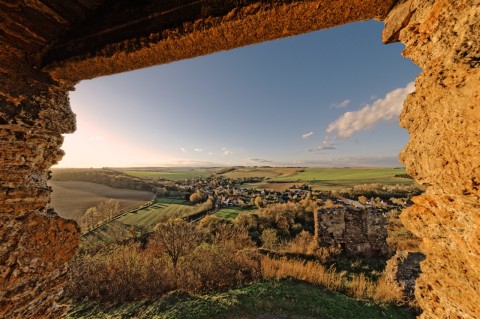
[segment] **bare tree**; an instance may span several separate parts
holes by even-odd
[[[112,199],[108,199],[98,204],[97,207],[99,213],[102,217],[103,219],[107,220],[111,219],[116,215],[119,210],[119,202],[116,200]]]
[[[81,224],[85,226],[85,230],[89,230],[93,228],[97,223],[99,221],[98,212],[96,207],[89,207],[85,212],[81,218]]]
[[[171,219],[164,223],[161,223],[156,226],[152,244],[157,247],[167,255],[171,261],[175,269],[180,258],[189,254],[198,244],[200,240],[200,234],[195,229],[194,225],[179,218]]]

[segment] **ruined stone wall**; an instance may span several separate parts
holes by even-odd
[[[75,128],[75,118],[70,109],[66,90],[56,87],[46,74],[33,69],[23,53],[10,47],[0,47],[0,58],[2,62],[9,61],[10,65],[3,65],[0,74],[0,242],[0,318],[31,318],[56,317],[62,307],[51,308],[59,294],[63,265],[75,254],[79,236],[77,225],[73,222],[62,219],[46,209],[50,199],[50,189],[46,183],[49,177],[49,168],[64,156],[60,148],[63,141],[61,133],[72,132]]]
[[[393,257],[387,261],[387,264],[384,272],[386,276],[386,281],[391,289],[400,291],[402,293],[403,297],[406,302],[412,302],[415,298],[414,293],[416,281],[421,272],[420,265],[421,261],[425,260],[425,256],[422,252],[397,251]]]
[[[387,234],[387,221],[382,211],[374,208],[366,208],[362,209],[353,207],[334,207],[330,208],[322,208],[318,210],[319,228],[319,241],[321,245],[329,245],[340,246],[345,252],[350,254],[371,255],[384,255],[388,253],[388,246],[386,242]]]
[[[400,122],[409,131],[410,139],[400,157],[406,165],[408,173],[419,182],[430,186],[424,194],[413,199],[416,204],[402,212],[401,218],[406,227],[423,240],[422,251],[428,256],[421,264],[422,273],[416,284],[415,296],[423,311],[422,318],[480,318],[480,40],[480,0],[439,0],[435,1],[412,0],[401,2],[388,16],[383,37],[386,42],[401,40],[407,46],[403,54],[424,69],[415,82],[416,91],[407,97]]]

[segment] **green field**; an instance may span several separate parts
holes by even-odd
[[[414,319],[416,315],[412,310],[390,305],[378,305],[371,302],[358,300],[341,294],[327,291],[317,286],[295,280],[283,280],[256,283],[221,293],[213,293],[206,295],[189,295],[184,292],[173,292],[156,301],[150,301],[127,303],[118,306],[102,308],[101,306],[91,303],[80,303],[72,304],[68,312],[63,318],[72,319],[114,318],[191,319],[225,319],[229,318],[240,319],[250,319],[259,318],[268,319],[281,318],[310,319],[314,318],[331,319]]]
[[[189,204],[183,200],[179,199],[161,198],[157,198],[155,204],[143,209],[125,214],[118,218],[96,229],[85,234],[81,239],[81,246],[87,248],[95,246],[99,243],[106,243],[127,238],[131,235],[129,231],[133,226],[137,232],[148,232],[152,231],[156,224],[168,218],[175,217],[184,217],[197,211],[198,207]]]
[[[226,208],[223,208],[218,211],[214,214],[215,216],[224,219],[233,219],[237,217],[240,213],[249,211],[251,211],[247,209],[243,209],[239,207],[230,207]]]
[[[166,169],[150,170],[121,170],[121,172],[134,176],[142,178],[153,179],[157,179],[159,178],[171,180],[179,180],[190,179],[198,177],[205,178],[209,176],[214,173],[216,169],[196,169],[194,168],[190,169],[164,168]]]
[[[346,187],[351,187],[360,184],[368,184],[375,183],[387,185],[412,185],[415,183],[412,179],[400,177],[395,177],[395,175],[406,174],[405,168],[306,168],[305,170],[294,175],[274,178],[270,179],[270,182],[296,182],[300,183],[309,182],[309,185],[314,189],[331,190]]]
[[[331,181],[354,180],[382,180],[391,178],[399,174],[406,174],[405,169],[401,168],[305,168],[303,171],[291,176],[278,177],[271,180],[276,181],[303,181],[326,180]]]

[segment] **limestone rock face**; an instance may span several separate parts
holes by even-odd
[[[47,74],[32,68],[23,54],[17,50],[5,50],[0,51],[1,61],[10,61],[10,65],[2,65],[4,73],[0,73],[0,125],[0,318],[53,318],[62,313],[64,308],[60,306],[53,307],[62,290],[64,265],[76,253],[79,237],[79,230],[75,222],[62,219],[46,208],[50,200],[50,188],[46,185],[50,175],[49,168],[59,160],[64,154],[60,147],[63,141],[61,133],[72,132],[75,128],[75,117],[71,111],[66,90],[57,86]]]
[[[421,183],[429,185],[426,193],[414,199],[415,204],[403,212],[401,218],[406,227],[423,240],[422,250],[428,256],[421,264],[422,273],[417,282],[415,294],[418,302],[423,311],[422,318],[480,318],[480,88],[480,0],[430,1],[411,0],[402,2],[393,9],[386,20],[386,27],[383,35],[384,41],[401,41],[407,45],[403,56],[410,58],[423,69],[416,81],[416,90],[406,100],[400,122],[409,131],[410,139],[400,157],[406,165],[408,173]]]

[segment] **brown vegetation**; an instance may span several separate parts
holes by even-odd
[[[265,256],[262,259],[262,275],[264,279],[272,279],[293,278],[301,280],[324,287],[330,290],[335,291],[342,292],[358,299],[370,299],[381,303],[385,302],[392,303],[403,303],[401,291],[397,288],[389,286],[386,281],[382,278],[375,282],[368,278],[362,273],[348,277],[345,272],[338,272],[333,268],[325,268],[320,262],[297,260],[292,260],[285,257],[280,259],[276,259]]]
[[[401,220],[399,216],[401,212],[398,210],[391,210],[388,216],[387,243],[393,251],[420,251],[421,240],[412,233],[406,229]]]
[[[147,247],[143,248],[134,243],[123,246],[114,245],[99,252],[92,252],[77,256],[71,264],[70,278],[67,291],[70,296],[78,300],[86,298],[106,303],[118,303],[135,300],[155,298],[169,291],[180,289],[193,293],[222,290],[260,279],[260,266],[257,253],[253,249],[253,244],[246,233],[239,231],[228,225],[219,229],[216,234],[209,234],[194,229],[193,225],[180,219],[175,219],[159,225],[154,235],[150,237]],[[166,234],[162,233],[170,228],[174,228]]]

